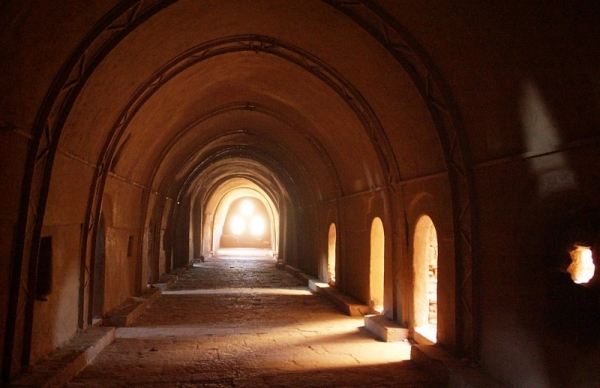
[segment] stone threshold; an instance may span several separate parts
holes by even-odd
[[[74,378],[77,374],[93,361],[96,356],[115,339],[115,327],[94,327],[78,334],[66,345],[56,350],[49,358],[38,363],[32,367],[30,372],[25,373],[17,377],[14,381],[9,384],[9,387],[41,387],[45,388],[60,387],[64,385]]]
[[[288,265],[285,268],[297,278],[303,281],[306,281],[309,289],[313,292],[323,296],[324,297],[335,304],[341,311],[350,316],[363,316],[370,313],[370,307],[343,293],[336,288],[304,273],[298,269]]]
[[[466,362],[460,361],[455,358],[443,350],[440,346],[434,345],[413,345],[411,348],[411,360],[421,367],[429,372],[439,383],[442,386],[450,388],[507,388],[506,386],[487,375],[480,367],[470,365]]]

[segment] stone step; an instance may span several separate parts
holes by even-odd
[[[402,327],[396,323],[388,319],[383,315],[365,315],[365,320],[364,320],[366,329],[373,333],[376,337],[385,342],[396,342],[408,340],[409,336],[409,329]]]

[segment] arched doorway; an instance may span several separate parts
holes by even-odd
[[[380,313],[384,310],[384,264],[385,242],[383,223],[379,217],[375,217],[371,225],[370,242],[370,273],[369,277],[370,287],[370,306],[373,312]]]
[[[328,234],[328,247],[327,264],[327,268],[326,281],[331,285],[335,285],[336,277],[336,235],[337,235],[335,223],[331,223]]]
[[[236,210],[244,199],[248,199],[254,206],[254,210],[264,215],[265,229],[264,241],[270,241],[270,245],[261,247],[261,249],[270,250],[274,257],[279,255],[280,235],[280,229],[279,200],[257,184],[244,178],[233,178],[224,182],[205,193],[196,195],[194,214],[193,221],[196,225],[193,232],[201,234],[199,251],[201,255],[214,255],[222,248],[233,247],[232,241],[239,240],[239,236],[233,236],[231,228],[231,220],[235,215]],[[246,220],[250,226],[252,220]]]
[[[416,331],[415,339],[419,340],[419,335],[434,343],[437,342],[437,289],[438,245],[436,229],[430,217],[425,214],[419,218],[415,229],[413,250],[414,286],[413,293],[414,297],[413,324],[415,333]]]

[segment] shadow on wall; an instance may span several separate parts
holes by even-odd
[[[579,145],[567,146],[556,122],[536,85],[530,81],[525,83],[521,109],[523,128],[523,139],[528,151],[524,156],[529,168],[531,185],[521,213],[523,223],[517,228],[521,234],[519,267],[514,272],[519,289],[514,309],[518,318],[498,317],[512,324],[512,334],[496,333],[509,343],[519,344],[514,346],[506,345],[506,352],[510,352],[513,362],[511,366],[515,387],[560,387],[598,386],[600,382],[600,278],[597,273],[587,282],[575,281],[572,276],[575,255],[570,254],[579,247],[590,248],[593,263],[597,270],[600,253],[600,205],[597,192],[586,176],[585,152],[591,151]],[[577,152],[583,148],[584,154]]]
[[[511,354],[520,353],[524,367],[521,376],[538,376],[537,380],[529,381],[541,387],[566,387],[597,386],[600,382],[600,278],[598,274],[600,251],[600,207],[586,207],[577,192],[563,192],[546,199],[530,216],[528,222],[531,238],[523,247],[523,265],[521,269],[518,315],[519,319],[514,324],[514,331],[521,334],[506,340],[519,344],[519,349]],[[578,247],[588,247],[596,274],[586,283],[573,277],[572,271]]]

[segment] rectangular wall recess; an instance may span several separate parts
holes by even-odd
[[[41,301],[47,301],[47,296],[52,292],[52,237],[48,236],[49,237],[41,237],[40,243],[38,257],[36,283],[35,298]]]

